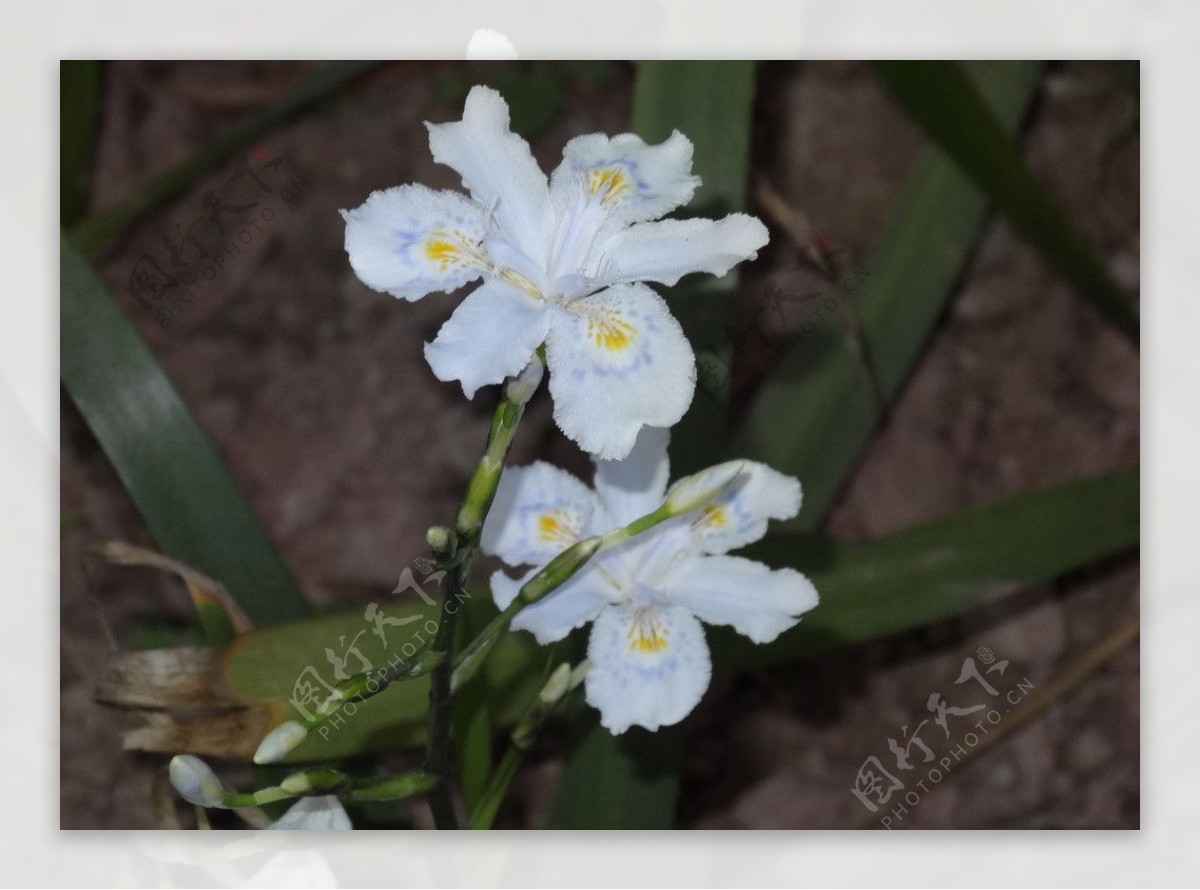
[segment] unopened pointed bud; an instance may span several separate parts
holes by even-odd
[[[591,663],[589,659],[584,659],[570,672],[568,691],[575,689],[584,681],[591,667]]]
[[[564,662],[555,669],[538,695],[539,702],[544,705],[550,706],[558,702],[571,689],[571,668],[569,663]]]
[[[724,495],[734,484],[745,468],[745,462],[740,459],[720,464],[679,480],[668,492],[665,505],[670,515],[678,516],[707,505]]]
[[[255,753],[253,759],[255,763],[261,765],[274,763],[284,758],[299,746],[308,737],[308,729],[298,721],[290,720],[281,724],[274,729],[263,739]]]
[[[206,763],[197,757],[190,755],[177,755],[171,761],[169,767],[169,778],[172,785],[184,799],[195,805],[208,808],[222,807],[226,792],[220,780]]]
[[[591,558],[603,543],[603,537],[595,536],[578,542],[562,552],[521,588],[519,595],[521,600],[526,603],[535,602],[565,582]]]
[[[525,405],[532,397],[543,379],[545,366],[540,355],[535,353],[529,362],[521,372],[506,383],[505,396],[508,401],[519,406]]]

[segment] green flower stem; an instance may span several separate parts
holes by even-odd
[[[424,771],[413,771],[380,777],[352,778],[337,770],[319,768],[290,774],[280,784],[245,793],[231,792],[223,796],[221,806],[230,809],[261,806],[280,801],[312,796],[333,794],[344,800],[356,802],[377,801],[401,799],[428,792],[435,784],[434,778]]]
[[[447,560],[451,578],[443,596],[442,616],[431,649],[438,662],[431,672],[429,713],[425,769],[435,779],[430,796],[430,805],[437,829],[459,828],[450,787],[452,690],[451,679],[454,634],[459,608],[452,611],[444,607],[451,602],[458,602],[465,597],[472,564],[477,553],[482,525],[494,498],[514,435],[527,403],[541,378],[543,370],[541,359],[535,354],[526,370],[505,382],[502,398],[494,414],[485,451],[469,481],[466,494],[457,516],[454,536],[445,536],[447,545],[454,548]]]
[[[474,640],[472,640],[459,656],[454,665],[449,686],[452,692],[457,691],[471,678],[482,663],[496,641],[507,629],[511,621],[525,604],[519,595],[487,625]]]
[[[436,785],[436,778],[424,771],[414,771],[386,777],[356,781],[354,787],[343,796],[346,800],[357,802],[380,801],[401,799],[431,791]]]
[[[594,536],[578,542],[562,552],[525,584],[511,603],[494,618],[454,661],[450,690],[456,690],[471,678],[485,659],[494,644],[508,628],[513,618],[526,606],[538,601],[562,585],[598,553],[624,541],[680,514],[665,503],[656,510],[602,536]]]
[[[222,800],[222,807],[232,809],[251,807],[256,807],[283,800],[287,800],[297,796],[287,792],[278,786],[270,786],[251,793],[227,793]]]
[[[490,830],[510,785],[523,759],[525,750],[512,743],[508,748],[490,778],[487,788],[468,821],[467,828],[471,830]]]
[[[253,792],[240,793],[236,792],[226,793],[223,797],[221,805],[226,808],[255,807],[293,798],[337,793],[348,785],[350,780],[345,774],[337,770],[325,768],[317,768],[291,774],[281,781],[279,785],[266,787]]]
[[[568,663],[561,664],[551,675],[545,686],[530,704],[510,734],[510,745],[490,778],[484,793],[468,820],[467,828],[474,830],[490,829],[525,753],[531,748],[541,727],[569,692],[581,683],[587,671],[587,661],[572,671]]]

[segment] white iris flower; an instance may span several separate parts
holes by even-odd
[[[808,578],[790,568],[772,570],[759,562],[724,554],[764,536],[768,520],[795,517],[802,497],[799,482],[760,463],[724,464],[680,481],[668,493],[667,430],[645,428],[630,456],[620,461],[597,461],[593,491],[569,473],[542,462],[505,471],[482,536],[482,549],[512,565],[541,566],[581,538],[608,532],[657,509],[666,499],[691,509],[595,556],[560,588],[517,614],[512,628],[530,631],[542,645],[562,638],[575,628],[593,622],[588,649],[587,701],[601,712],[601,723],[614,734],[636,725],[652,730],[681,721],[699,702],[711,678],[711,660],[701,623],[728,625],[755,642],[767,643],[798,622],[800,615],[817,605],[818,595]],[[516,581],[499,571],[490,579],[496,604],[504,609],[538,568]]]
[[[510,131],[508,106],[496,91],[478,85],[468,94],[462,121],[427,125],[434,159],[457,170],[471,196],[409,184],[372,193],[361,207],[346,212],[346,249],[356,275],[369,286],[412,302],[434,291],[449,292],[482,278],[484,283],[466,297],[424,352],[435,374],[442,381],[460,381],[467,397],[520,371],[538,346],[545,342],[556,420],[563,432],[591,454],[611,459],[628,455],[642,426],[669,427],[681,418],[692,401],[696,376],[693,352],[663,299],[642,282],[674,285],[684,274],[701,271],[720,276],[758,252],[768,241],[767,229],[754,217],[737,213],[721,219],[658,220],[689,201],[701,180],[691,174],[692,144],[678,131],[660,145],[648,145],[635,135],[582,134],[565,144],[563,160],[548,181],[524,140]]]
[[[326,795],[302,798],[290,807],[281,818],[267,827],[272,830],[352,830],[352,824],[337,796]]]

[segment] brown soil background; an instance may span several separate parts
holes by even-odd
[[[371,190],[410,181],[457,188],[457,175],[431,162],[421,121],[457,118],[463,89],[483,70],[463,63],[395,63],[261,141],[264,150],[304,177],[304,189],[165,329],[126,293],[130,270],[141,252],[201,213],[203,195],[230,175],[228,165],[140,223],[100,266],[104,276],[225,458],[306,593],[317,603],[364,603],[391,589],[400,569],[422,554],[424,528],[451,515],[487,429],[487,394],[470,404],[431,376],[420,352],[454,304],[445,296],[407,305],[370,291],[355,279],[344,256],[338,208],[358,205]],[[1017,493],[1136,464],[1139,448],[1139,356],[997,218],[992,219],[934,339],[827,524],[834,535],[864,539]],[[963,659],[985,644],[1039,686],[1137,607],[1140,566],[1130,557],[1028,592],[983,615],[714,685],[692,723],[678,824],[695,828],[841,828],[862,825],[865,812],[848,790],[865,756],[887,756],[887,738],[922,716],[928,694],[951,684]],[[61,513],[82,518],[61,539],[61,825],[65,828],[154,828],[173,807],[163,781],[164,759],[122,752],[119,734],[130,718],[91,701],[98,670],[114,651],[185,624],[189,605],[175,582],[143,571],[95,568],[84,551],[98,540],[121,539],[153,546],[142,522],[70,401],[63,397],[61,453]],[[900,828],[1133,828],[1139,825],[1139,660],[1135,645],[1044,714],[929,790]],[[760,65],[753,164],[834,243],[864,258],[926,143],[860,63],[821,62]],[[1113,62],[1050,65],[1022,138],[1024,156],[1135,300],[1139,281],[1140,147],[1135,86]],[[117,63],[108,64],[92,208],[105,207],[312,72],[313,63]],[[627,130],[633,70],[616,64],[555,71],[566,85],[566,102],[552,121],[532,120],[536,157],[551,170],[566,139],[580,132]],[[536,826],[562,764],[550,739],[524,769],[499,823],[506,828]],[[521,464],[540,456],[584,472],[587,461],[554,429],[544,392],[534,402],[512,457]],[[779,237],[744,276],[743,311],[781,282],[795,283],[796,253]],[[742,355],[743,383],[753,384],[754,356]]]

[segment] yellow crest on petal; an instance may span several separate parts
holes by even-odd
[[[542,514],[538,519],[538,534],[540,539],[545,542],[558,542],[566,544],[574,543],[578,537],[578,526],[564,510],[557,510],[552,512]]]
[[[452,265],[481,265],[478,244],[470,241],[460,232],[452,232],[436,231],[430,235],[424,244],[424,251],[427,259],[438,266],[439,270],[443,271]]]
[[[657,652],[667,647],[668,639],[665,630],[649,609],[639,612],[632,624],[628,633],[631,649],[647,654]]]
[[[616,200],[631,189],[631,184],[629,178],[621,167],[617,166],[592,169],[589,174],[588,186],[589,194],[598,195],[604,203],[610,203]]]
[[[597,347],[610,351],[620,351],[628,347],[638,332],[635,326],[622,318],[614,311],[607,309],[599,309],[589,315],[587,333]]]

